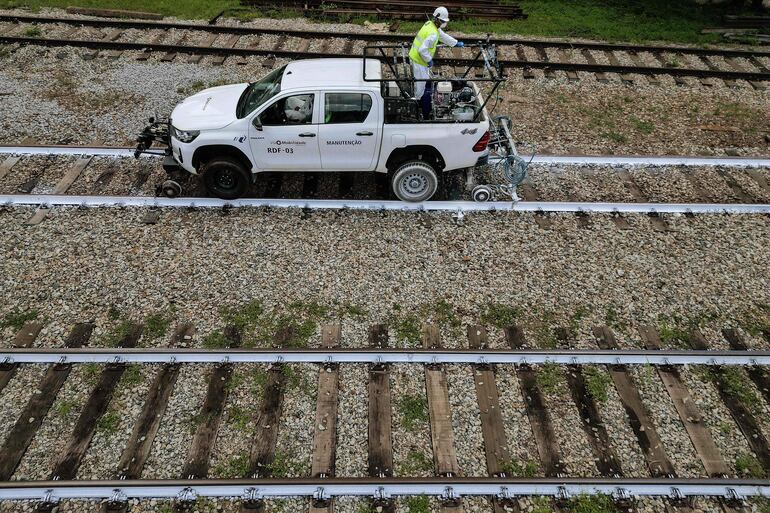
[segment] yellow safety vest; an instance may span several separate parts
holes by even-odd
[[[438,36],[438,29],[432,21],[427,21],[422,27],[414,39],[409,53],[410,59],[414,62],[423,66],[427,66],[427,64],[418,51],[425,39],[432,35],[436,35],[433,45],[428,49],[432,58],[435,54],[437,45],[439,41]]]

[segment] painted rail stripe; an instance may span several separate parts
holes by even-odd
[[[440,364],[538,364],[550,362],[566,365],[582,364],[659,365],[753,365],[770,366],[770,351],[747,351],[673,350],[667,351],[645,350],[482,350],[437,350],[415,349],[408,351],[382,348],[362,349],[239,349],[216,349],[212,350],[185,348],[163,349],[121,349],[103,348],[63,349],[39,348],[35,349],[17,348],[0,349],[0,362],[9,363],[220,363],[358,363],[381,364],[387,363]]]
[[[713,157],[671,156],[609,155],[605,156],[589,155],[535,155],[532,164],[592,165],[627,166],[703,166],[748,167],[757,168],[770,167],[770,157]],[[6,146],[0,145],[0,154],[27,155],[87,155],[121,157],[134,157],[134,148],[123,147],[51,146]],[[144,154],[148,157],[159,157],[163,155]]]
[[[223,200],[215,198],[174,198],[139,196],[78,196],[74,195],[21,194],[17,195],[0,195],[0,206],[28,206],[117,207],[176,208],[290,208],[328,210],[363,210],[412,212],[417,211],[443,211],[457,213],[499,211],[524,212],[646,213],[697,214],[770,214],[770,204],[719,204],[697,203],[624,203],[602,202],[534,202],[524,201],[516,202],[429,201],[420,203],[411,203],[387,200],[319,200],[297,199],[253,199]]]
[[[214,480],[183,480],[65,481],[17,481],[0,483],[0,500],[41,500],[49,502],[64,499],[111,499],[116,500],[165,498],[193,500],[198,497],[238,497],[247,498],[294,497],[319,497],[328,498],[339,496],[379,497],[426,495],[439,497],[454,496],[486,496],[509,497],[532,495],[567,497],[582,494],[596,495],[677,497],[688,496],[711,496],[735,498],[770,495],[770,482],[765,480],[715,479],[660,479],[520,478],[426,478],[422,479],[394,478],[383,479],[331,478],[306,478],[286,480],[262,479]]]

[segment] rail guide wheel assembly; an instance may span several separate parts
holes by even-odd
[[[173,180],[165,180],[162,185],[161,190],[164,195],[169,198],[175,198],[181,195],[182,189],[181,185],[177,182]]]
[[[478,185],[472,189],[471,195],[475,202],[484,202],[492,200],[497,196],[507,196],[514,202],[519,201],[516,189],[527,176],[528,167],[534,158],[534,152],[528,161],[520,156],[510,131],[511,119],[505,116],[498,116],[492,119],[490,130],[492,136],[489,143],[490,153],[490,164],[495,175],[502,175],[506,183]]]

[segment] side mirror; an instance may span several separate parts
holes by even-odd
[[[263,125],[262,124],[259,116],[255,116],[255,117],[252,123],[255,128],[260,131],[264,130],[263,129]]]

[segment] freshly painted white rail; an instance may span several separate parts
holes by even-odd
[[[31,194],[0,195],[0,205],[11,206],[31,206],[54,207],[68,206],[83,207],[137,207],[160,208],[221,208],[226,207],[239,208],[248,207],[295,208],[345,210],[406,211],[442,211],[458,213],[494,211],[537,212],[636,213],[709,214],[770,214],[770,204],[715,204],[693,203],[623,203],[601,202],[533,202],[523,201],[515,202],[432,201],[417,203],[383,200],[320,200],[298,199],[251,199],[223,200],[215,198],[174,198],[139,196],[90,196]]]
[[[736,167],[770,167],[770,157],[701,157],[679,156],[644,156],[620,155],[616,156],[552,155],[535,155],[532,164],[559,165],[597,165],[620,166],[713,166]],[[45,146],[0,146],[0,154],[33,155],[93,155],[119,157],[133,157],[135,148],[113,147]],[[144,155],[148,157],[156,157],[160,155]]]
[[[496,350],[374,349],[287,349],[202,349],[182,348],[168,349],[144,348],[140,349],[84,348],[73,349],[41,348],[0,348],[0,363],[34,363],[38,364],[69,363],[316,363],[366,363],[373,364],[388,363],[421,364],[540,364],[550,362],[558,364],[691,365],[770,365],[770,351],[713,351],[691,350],[587,350],[583,349],[567,350]]]
[[[31,500],[54,502],[64,499],[104,499],[114,501],[125,501],[129,499],[176,499],[192,501],[199,497],[231,497],[249,500],[290,497],[309,497],[320,499],[343,496],[369,497],[383,499],[399,496],[427,495],[446,499],[467,496],[487,496],[503,498],[532,495],[566,498],[578,495],[610,495],[617,498],[640,497],[661,497],[682,498],[690,496],[708,496],[732,499],[770,495],[770,483],[766,480],[660,478],[656,479],[528,478],[442,478],[424,479],[392,478],[384,480],[348,478],[310,478],[304,479],[172,480],[78,481],[17,481],[0,483],[0,500]]]

